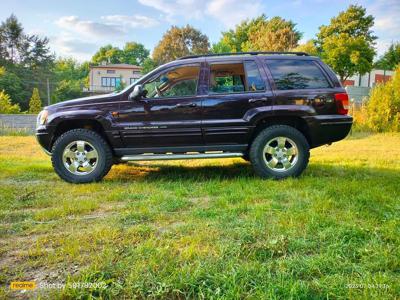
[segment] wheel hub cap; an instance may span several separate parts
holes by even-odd
[[[263,152],[263,157],[267,167],[274,171],[283,172],[287,171],[293,167],[297,163],[298,159],[298,151],[297,146],[294,141],[286,137],[277,137],[272,139],[267,142]]]
[[[63,163],[67,170],[71,173],[75,175],[86,175],[91,173],[96,168],[98,161],[98,153],[94,146],[88,142],[84,141],[74,141],[65,147],[63,154]]]

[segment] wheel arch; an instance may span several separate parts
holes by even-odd
[[[111,148],[111,144],[106,134],[105,129],[102,123],[96,119],[92,119],[79,118],[75,119],[63,119],[58,121],[54,131],[50,147],[51,148],[59,136],[68,131],[75,129],[86,129],[91,130],[99,134],[109,145]]]
[[[276,125],[285,125],[293,127],[300,131],[305,137],[310,147],[312,146],[312,142],[309,125],[307,123],[302,117],[296,116],[282,115],[277,116],[268,116],[257,120],[254,125],[254,129],[250,138],[250,145],[257,135],[263,130],[268,127]]]

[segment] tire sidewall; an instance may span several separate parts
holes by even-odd
[[[69,182],[74,183],[84,183],[96,181],[100,180],[104,175],[104,170],[108,168],[107,163],[107,155],[106,150],[100,136],[96,135],[98,134],[89,133],[85,130],[77,131],[78,130],[73,130],[64,134],[58,138],[53,147],[52,154],[52,158],[53,166],[57,174],[63,179]],[[94,170],[90,173],[86,175],[75,175],[68,171],[64,165],[62,157],[66,146],[73,142],[78,140],[82,140],[90,143],[96,150],[98,154],[98,159],[97,164]]]
[[[299,176],[308,164],[309,154],[309,145],[303,134],[293,127],[282,125],[280,126],[272,126],[261,131],[252,144],[250,152],[250,159],[257,173],[262,177],[280,179],[288,177],[295,177]],[[287,137],[295,143],[298,151],[298,161],[294,166],[287,171],[282,172],[274,171],[267,167],[264,158],[264,149],[268,141],[279,136]]]

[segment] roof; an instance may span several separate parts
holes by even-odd
[[[121,64],[109,64],[105,65],[89,66],[92,68],[110,68],[127,69],[142,69],[142,67],[135,65],[127,64],[123,63]]]
[[[279,51],[278,51],[254,51],[250,52],[240,52],[220,53],[214,53],[195,55],[190,55],[179,58],[177,59],[180,60],[196,58],[207,57],[235,56],[250,55],[254,56],[255,55],[286,55],[305,56],[309,56],[309,54],[302,52]]]

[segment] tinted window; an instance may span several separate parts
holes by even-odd
[[[258,67],[254,61],[247,61],[244,63],[230,63],[212,64],[210,68],[210,78],[209,89],[210,93],[238,93],[265,90],[265,84],[260,74]]]
[[[275,60],[267,60],[266,62],[271,72],[277,89],[279,90],[308,89],[329,88],[330,85],[320,69],[314,62],[310,61],[293,60],[283,59],[279,59]]]
[[[261,76],[259,69],[257,65],[254,61],[246,61],[245,63],[245,67],[247,79],[247,83],[248,91],[260,91],[265,90],[265,84]]]
[[[236,93],[245,91],[245,87],[244,83],[245,75],[244,68],[242,63],[227,63],[225,64],[212,64],[210,71],[210,93]]]
[[[162,98],[171,97],[192,96],[196,95],[197,91],[197,85],[200,67],[197,65],[190,65],[188,66],[178,67],[167,71],[162,73],[158,76],[150,80],[144,84],[144,88],[147,92],[147,98]]]

